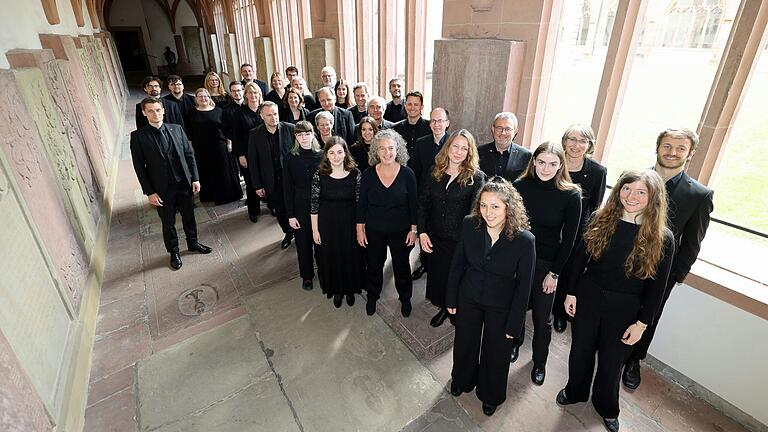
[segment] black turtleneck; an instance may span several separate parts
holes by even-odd
[[[522,197],[528,215],[530,219],[531,231],[535,235],[536,258],[552,262],[551,271],[556,274],[560,274],[573,246],[579,224],[581,209],[581,200],[580,193],[577,189],[561,191],[556,188],[554,180],[542,181],[537,178],[525,178],[516,180],[513,184]]]
[[[286,206],[286,214],[289,219],[294,217],[304,219],[309,218],[311,188],[312,178],[317,169],[322,156],[322,151],[315,152],[314,150],[299,148],[298,154],[289,153],[285,158],[283,172],[285,202]]]

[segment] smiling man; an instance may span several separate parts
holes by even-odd
[[[142,88],[148,97],[160,98],[164,113],[164,123],[177,124],[185,128],[185,125],[182,113],[177,103],[168,101],[159,97],[162,90],[162,80],[155,76],[146,76],[141,83]],[[149,124],[149,122],[143,112],[141,103],[137,103],[135,109],[135,121],[137,130]]]
[[[413,157],[415,153],[415,144],[417,139],[431,135],[430,123],[426,119],[422,118],[423,102],[423,94],[417,91],[413,91],[406,94],[405,103],[406,119],[400,121],[393,126],[393,129],[399,133],[405,140],[407,144],[409,156]],[[387,118],[385,112],[385,119]]]
[[[480,160],[480,168],[489,178],[498,175],[510,181],[514,181],[521,174],[528,164],[532,154],[529,150],[512,142],[518,132],[518,121],[516,115],[510,112],[501,112],[496,115],[491,130],[494,138],[494,142],[479,146],[478,153]]]

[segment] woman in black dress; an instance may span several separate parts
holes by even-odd
[[[257,222],[260,211],[260,200],[252,186],[250,171],[247,163],[248,147],[248,142],[250,131],[264,123],[260,115],[259,108],[262,102],[262,94],[260,88],[254,82],[248,82],[245,87],[245,102],[238,111],[235,124],[233,129],[235,138],[233,141],[234,151],[237,157],[240,168],[240,172],[245,180],[248,212],[250,221]]]
[[[313,286],[314,271],[313,254],[314,250],[315,261],[318,261],[318,249],[313,247],[313,242],[310,218],[310,195],[312,179],[322,156],[322,150],[314,135],[314,131],[310,122],[302,121],[297,123],[294,129],[294,146],[286,156],[283,163],[283,186],[287,216],[291,227],[294,231],[299,267],[299,272],[303,281],[302,285],[305,290],[311,290]]]
[[[231,156],[232,148],[228,142],[222,130],[223,112],[221,108],[215,106],[206,89],[200,88],[195,93],[196,109],[189,114],[190,122],[189,128],[192,134],[191,141],[194,149],[201,185],[207,185],[201,189],[200,196],[201,202],[213,202],[217,205],[223,204],[239,200],[243,196],[235,161]]]
[[[367,170],[370,166],[368,162],[368,157],[370,146],[374,136],[378,133],[379,128],[373,118],[366,116],[361,119],[356,129],[357,133],[357,141],[350,149],[352,155],[360,171],[363,172]]]
[[[662,300],[674,253],[674,241],[672,233],[666,226],[667,202],[665,183],[655,171],[649,169],[624,172],[612,190],[606,203],[592,218],[575,253],[571,270],[572,277],[567,280],[568,292],[565,303],[566,312],[573,317],[572,340],[569,358],[569,374],[567,386],[557,394],[556,403],[564,405],[587,401],[592,386],[592,401],[595,409],[602,418],[607,429],[612,432],[619,431],[619,386],[622,367],[634,344],[640,339],[647,326],[653,323]],[[595,355],[597,351],[597,370],[595,374]]]
[[[226,91],[222,81],[216,72],[210,72],[205,76],[204,83],[204,87],[208,92],[211,99],[218,107],[222,109],[232,101],[231,96]]]
[[[312,232],[314,241],[321,252],[321,259],[318,264],[318,271],[321,285],[327,296],[333,297],[334,306],[340,308],[344,296],[349,307],[355,304],[355,293],[360,293],[364,279],[364,267],[361,247],[356,243],[355,216],[355,208],[359,193],[361,175],[350,155],[347,145],[341,137],[332,137],[325,146],[324,155],[312,180],[311,211]]]
[[[270,80],[271,89],[265,97],[265,100],[272,101],[278,105],[279,109],[283,109],[284,107],[283,99],[286,92],[285,85],[285,81],[281,73],[276,71],[272,73]]]
[[[429,323],[434,327],[439,327],[448,316],[453,323],[453,315],[449,315],[445,306],[445,292],[449,274],[444,270],[449,267],[458,241],[462,219],[469,214],[475,197],[485,181],[485,176],[479,168],[479,160],[475,138],[465,129],[461,129],[450,136],[435,158],[435,165],[426,173],[420,184],[420,196],[418,210],[418,222],[419,240],[422,252],[430,254],[426,291],[426,297],[439,310]]]
[[[298,89],[291,87],[285,93],[282,104],[280,105],[285,107],[280,112],[280,119],[285,122],[295,124],[299,121],[307,120],[309,112],[304,106],[304,97]]]
[[[561,142],[565,150],[567,168],[572,181],[581,187],[582,195],[582,203],[581,216],[576,238],[574,244],[578,245],[581,240],[582,234],[589,221],[590,216],[599,208],[602,203],[606,188],[607,169],[602,165],[589,157],[594,152],[595,134],[589,125],[574,124],[569,127],[562,136]],[[567,315],[563,306],[566,294],[566,289],[562,284],[556,291],[553,309],[553,326],[556,332],[563,332],[567,326]],[[574,252],[572,253],[563,269],[562,280],[568,280],[568,272]]]
[[[406,166],[408,155],[406,142],[395,130],[384,130],[377,133],[372,142],[369,152],[369,162],[371,166],[361,177],[360,195],[356,213],[358,245],[366,248],[366,289],[368,293],[366,312],[369,316],[376,312],[376,302],[380,296],[383,284],[383,269],[389,248],[396,287],[401,305],[401,314],[405,317],[410,316],[411,310],[412,283],[409,256],[417,237],[417,204],[416,179],[412,170]]]
[[[514,340],[522,336],[535,258],[534,236],[528,231],[528,220],[521,198],[509,182],[500,177],[495,177],[484,184],[474,202],[471,215],[464,218],[460,230],[459,240],[450,266],[446,296],[448,312],[456,315],[456,332],[454,343],[451,394],[457,396],[476,387],[476,395],[482,402],[483,412],[490,417],[506,398],[507,378],[510,365],[509,358]]]
[[[525,171],[513,184],[522,197],[536,241],[536,265],[531,292],[531,306],[534,329],[532,345],[533,351],[533,368],[531,374],[532,383],[542,385],[544,381],[551,337],[551,313],[558,280],[572,249],[580,218],[581,204],[580,188],[571,182],[565,163],[565,155],[560,143],[544,142],[535,150]],[[524,342],[522,337],[517,339],[510,358],[511,363],[517,359],[520,345]]]
[[[334,88],[336,96],[336,106],[341,108],[348,109],[354,105],[352,100],[353,98],[350,88],[349,84],[345,79],[341,79],[336,82]]]

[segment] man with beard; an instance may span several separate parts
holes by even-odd
[[[266,95],[268,92],[266,83],[260,80],[256,79],[254,69],[252,65],[248,63],[243,63],[240,68],[240,73],[242,78],[241,82],[244,87],[248,82],[253,82],[257,84],[262,92],[262,95]]]
[[[355,105],[349,109],[353,116],[355,124],[358,124],[362,118],[368,115],[367,110],[367,105],[369,96],[369,92],[367,84],[363,82],[359,82],[353,86],[353,94],[355,102]]]
[[[186,125],[189,113],[195,110],[195,97],[184,92],[185,88],[181,77],[177,75],[170,75],[167,79],[167,83],[170,93],[162,98],[167,101],[174,102],[178,106]],[[189,135],[189,130],[184,131]]]
[[[160,78],[153,76],[146,76],[142,82],[142,88],[149,97],[159,98],[163,106],[164,116],[164,123],[175,124],[185,127],[183,116],[177,104],[166,100],[167,99],[160,98],[162,81]],[[147,117],[143,113],[141,103],[137,103],[135,109],[135,121],[137,130],[149,124]]]
[[[405,107],[407,118],[393,125],[393,129],[401,135],[407,143],[408,153],[411,158],[414,156],[416,139],[431,135],[430,122],[422,117],[423,103],[423,95],[417,91],[412,91],[407,94],[405,100]]]
[[[387,103],[384,115],[385,119],[394,123],[404,120],[407,116],[406,110],[403,103],[402,94],[404,87],[404,81],[398,78],[394,78],[389,81],[389,89],[393,100]]]
[[[512,142],[518,131],[518,124],[517,117],[512,112],[501,112],[496,115],[491,130],[494,138],[494,142],[478,146],[480,168],[488,178],[499,175],[511,182],[515,180],[527,166],[532,155],[529,150]]]
[[[657,159],[653,170],[659,173],[665,182],[668,198],[668,225],[674,234],[675,242],[675,254],[663,298],[654,322],[649,323],[640,340],[633,346],[633,350],[626,363],[622,376],[623,384],[630,389],[636,389],[641,382],[639,361],[645,358],[655,332],[665,304],[671,293],[672,288],[678,283],[682,283],[696,260],[710,221],[710,215],[713,210],[713,191],[690,177],[684,172],[686,163],[694,156],[699,140],[698,134],[688,129],[667,129],[658,136],[656,144]]]

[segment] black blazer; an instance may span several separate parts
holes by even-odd
[[[333,134],[342,138],[350,145],[356,141],[355,130],[355,123],[351,112],[343,108],[335,107],[331,113],[334,118]],[[317,129],[315,121],[316,115],[324,109],[318,108],[309,114],[308,119],[313,125]]]
[[[710,215],[713,210],[713,191],[690,177],[684,171],[678,184],[668,198],[669,202],[668,214],[669,226],[673,233],[675,239],[676,253],[674,258],[670,275],[676,282],[682,282],[689,272],[698,255],[704,237],[710,221]]]
[[[419,186],[418,227],[418,233],[427,233],[431,238],[448,239],[455,241],[459,239],[462,221],[470,212],[476,195],[485,182],[485,176],[482,171],[477,171],[472,178],[472,184],[462,185],[456,179],[448,186],[449,175],[444,173],[440,181],[435,181],[431,174],[434,169],[434,165],[424,172],[424,176]]]
[[[271,150],[268,142],[266,125],[263,124],[250,131],[248,143],[248,155],[247,159],[252,181],[252,185],[255,190],[264,188],[268,194],[274,192],[275,184],[275,173],[273,165]],[[284,159],[292,147],[294,142],[294,125],[283,122],[279,122],[277,131],[280,148],[280,160],[282,165]]]
[[[435,163],[435,158],[438,152],[447,140],[447,134],[443,136],[441,147],[437,149],[434,142],[434,135],[430,133],[429,135],[417,139],[414,145],[414,150],[410,157],[408,164],[412,169],[416,175],[417,180],[421,183],[424,175]]]
[[[446,290],[446,308],[460,308],[463,302],[470,301],[489,307],[507,310],[506,334],[516,338],[522,337],[536,259],[534,237],[529,231],[523,231],[511,240],[501,235],[486,256],[485,252],[487,232],[484,227],[477,229],[477,221],[471,216],[466,216],[462,223],[460,239],[452,260]]]
[[[532,156],[532,152],[519,145],[512,143],[509,149],[510,153],[508,161],[503,173],[496,173],[495,159],[492,153],[496,151],[495,143],[492,142],[478,147],[478,151],[480,168],[488,177],[499,175],[511,182],[517,179],[527,166]]]
[[[130,148],[134,169],[144,194],[148,196],[156,193],[162,197],[167,190],[169,181],[166,155],[160,149],[159,138],[153,126],[148,125],[130,133]],[[175,124],[165,124],[173,142],[173,146],[178,156],[187,181],[191,185],[195,181],[199,181],[199,177],[193,151],[182,127]]]
[[[176,103],[171,102],[164,98],[159,98],[164,108],[165,112],[163,120],[164,124],[175,124],[185,127],[184,118],[181,111]],[[140,102],[136,104],[135,115],[136,128],[137,130],[145,126],[149,125],[149,121],[143,114],[141,107],[141,103]]]
[[[581,198],[582,196],[581,225],[577,237],[577,242],[592,213],[601,207],[606,189],[607,170],[605,166],[589,158],[585,158],[583,166],[581,170],[582,176],[572,176],[572,181],[582,188]]]

